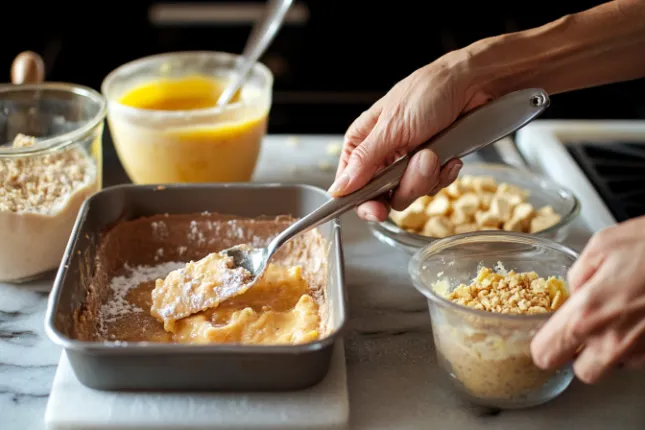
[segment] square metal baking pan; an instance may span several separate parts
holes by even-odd
[[[330,329],[325,337],[312,343],[297,345],[260,346],[227,344],[207,345],[191,345],[148,343],[91,342],[73,339],[70,335],[75,313],[83,304],[94,272],[96,252],[102,232],[118,222],[159,214],[186,214],[207,211],[246,217],[289,215],[300,218],[331,198],[322,189],[305,185],[259,184],[180,184],[176,185],[123,185],[106,188],[86,200],[79,213],[49,299],[45,325],[49,337],[64,348],[76,376],[83,385],[100,390],[222,390],[279,391],[303,389],[320,382],[328,372],[334,343],[341,334],[346,320],[346,295],[343,272],[343,260],[339,221],[333,220],[318,227],[328,246],[328,280],[325,294],[328,306]]]

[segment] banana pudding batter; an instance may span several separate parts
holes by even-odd
[[[325,295],[327,277],[326,242],[317,229],[306,233],[286,244],[272,259],[264,275],[249,289],[245,283],[250,279],[250,273],[230,269],[231,261],[218,251],[237,245],[263,246],[294,220],[287,217],[268,219],[242,219],[216,214],[203,213],[191,215],[161,215],[119,223],[103,236],[98,250],[96,272],[83,307],[77,312],[74,336],[80,340],[185,343],[298,344],[314,341],[327,333],[327,306]],[[233,272],[235,279],[227,278]]]
[[[156,279],[155,288],[152,292],[152,301],[151,314],[162,323],[167,331],[174,332],[176,321],[198,312],[217,307],[221,302],[244,293],[248,288],[253,278],[251,273],[242,267],[235,267],[233,258],[223,253],[212,253],[197,262],[190,261],[185,267],[172,271],[164,280]]]
[[[173,337],[177,342],[198,343],[227,343],[231,342],[250,344],[296,344],[309,342],[318,339],[320,319],[316,302],[308,292],[309,287],[302,277],[302,270],[298,265],[288,269],[270,264],[263,278],[241,295],[224,303],[216,308],[177,321]]]

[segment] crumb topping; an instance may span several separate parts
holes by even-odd
[[[470,285],[461,284],[446,296],[447,299],[464,306],[475,309],[506,314],[523,314],[528,315],[552,312],[558,309],[568,297],[568,292],[563,281],[554,277],[542,278],[535,272],[526,272],[518,273],[511,271],[505,274],[496,273],[488,267],[482,267],[479,271],[477,276]]]
[[[81,149],[73,148],[48,154],[28,156],[17,158],[0,159],[0,211],[11,212],[26,212],[47,213],[63,202],[75,191],[88,182],[92,173],[92,166],[86,154]],[[13,141],[12,148],[23,148],[32,146],[37,142],[34,137],[18,134]]]

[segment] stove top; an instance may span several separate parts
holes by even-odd
[[[645,215],[645,140],[641,142],[625,142],[595,143],[584,141],[571,142],[565,147],[587,177],[605,203],[617,222],[621,222],[631,218]]]

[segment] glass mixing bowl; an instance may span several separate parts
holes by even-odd
[[[22,282],[39,277],[58,267],[81,205],[86,198],[100,189],[102,181],[102,135],[107,103],[99,93],[87,87],[64,83],[42,83],[19,85],[0,85],[0,282]]]
[[[563,392],[574,378],[570,364],[556,371],[544,371],[535,366],[530,355],[530,342],[537,331],[552,314],[524,315],[503,314],[468,308],[448,300],[442,296],[462,284],[470,285],[481,266],[492,268],[502,265],[505,270],[520,272],[536,271],[543,278],[551,276],[566,278],[567,272],[579,255],[575,251],[549,239],[520,233],[500,232],[477,232],[457,235],[436,241],[417,251],[409,262],[409,273],[416,288],[427,298],[436,352],[439,364],[449,377],[456,389],[469,400],[479,405],[504,409],[529,407],[549,401]]]
[[[549,179],[524,169],[493,163],[465,163],[459,176],[469,175],[476,176],[491,176],[499,183],[505,182],[525,189],[531,192],[527,200],[536,208],[549,205],[561,216],[561,220],[551,227],[535,234],[537,236],[546,238],[561,242],[569,236],[571,224],[580,213],[580,203],[576,196],[568,189]],[[407,231],[397,226],[391,219],[378,223],[368,223],[369,229],[376,238],[390,246],[403,250],[410,254],[427,245],[439,239],[438,238],[425,236]]]
[[[146,84],[164,82],[165,89],[159,86],[155,97],[182,78],[204,78],[226,83],[233,75],[242,56],[221,52],[196,51],[161,54],[142,58],[118,67],[105,78],[102,84],[102,92],[108,100],[108,123],[118,156],[132,182],[139,184],[164,183],[241,182],[251,181],[258,157],[262,140],[266,133],[268,117],[272,101],[273,76],[269,69],[260,63],[254,65],[240,93],[240,99],[221,107],[217,106],[189,109],[184,107],[180,110],[137,108],[122,103],[122,97],[134,89]]]

